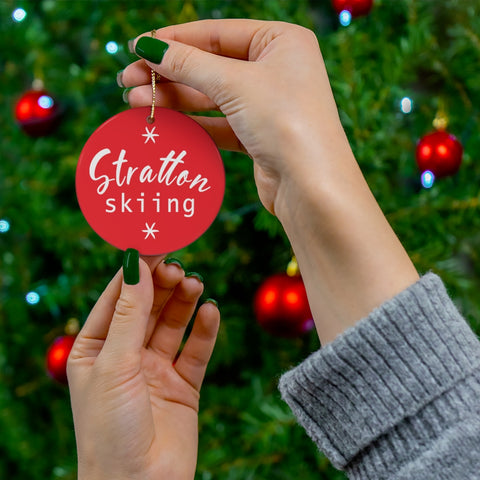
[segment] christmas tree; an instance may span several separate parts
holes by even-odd
[[[346,133],[365,176],[380,205],[421,273],[431,270],[441,275],[456,303],[474,329],[480,334],[479,190],[475,180],[480,174],[475,155],[480,150],[479,119],[480,91],[480,1],[376,0],[370,12],[336,11],[330,0],[189,0],[119,1],[1,0],[0,5],[1,74],[0,249],[0,478],[76,479],[75,442],[67,388],[46,375],[46,352],[56,337],[64,335],[65,326],[72,317],[82,324],[105,285],[121,264],[123,254],[96,236],[82,216],[75,195],[75,171],[80,151],[91,133],[106,119],[127,108],[115,81],[116,73],[136,58],[128,52],[127,41],[140,33],[171,24],[205,18],[243,17],[294,22],[313,29],[318,36]],[[257,195],[249,157],[222,151],[226,174],[226,194],[220,213],[211,228],[193,244],[173,254],[190,270],[201,272],[205,279],[205,297],[218,299],[223,319],[219,337],[202,392],[198,479],[343,479],[345,475],[334,470],[298,425],[277,391],[278,376],[320,346],[314,332],[294,338],[280,338],[262,329],[255,318],[253,300],[262,281],[285,269],[293,253],[278,221],[263,209]],[[453,134],[464,150],[458,172],[435,178],[435,166],[422,173],[416,163],[417,141],[436,129]],[[40,115],[30,108],[40,103]],[[34,98],[33,86],[42,91]]]

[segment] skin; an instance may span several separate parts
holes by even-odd
[[[183,270],[174,264],[166,265],[158,258],[149,258],[150,268],[145,261],[140,260],[140,282],[136,285],[125,285],[121,269],[114,277],[96,304],[76,340],[69,357],[67,369],[77,444],[79,479],[185,479],[194,477],[198,444],[198,415],[200,388],[214,345],[220,321],[219,311],[211,302],[200,306],[190,335],[179,357],[175,360],[187,326],[203,289],[203,284],[195,277],[185,278]]]
[[[253,160],[255,181],[262,204],[281,221],[294,249],[304,281],[320,341],[326,344],[367,315],[370,311],[418,280],[417,272],[372,195],[357,164],[342,127],[316,37],[308,29],[283,23],[246,20],[217,20],[170,26],[156,31],[156,37],[170,44],[160,66],[141,59],[125,68],[120,80],[125,87],[134,87],[127,96],[131,107],[151,105],[150,68],[161,76],[156,97],[158,105],[182,111],[198,112],[194,119],[208,131],[220,148],[245,152]],[[79,458],[79,479],[193,479],[196,464],[198,392],[215,339],[220,316],[212,304],[201,307],[192,334],[177,363],[172,365],[186,325],[202,289],[197,279],[185,279],[176,265],[167,266],[158,259],[140,265],[140,283],[135,286],[122,285],[121,272],[114,278],[92,312],[73,349],[68,368]],[[207,110],[220,110],[225,116],[212,118],[200,115]]]
[[[264,206],[280,220],[290,240],[298,261],[321,343],[326,344],[378,306],[418,280],[418,274],[404,249],[382,213],[358,166],[342,127],[317,39],[312,32],[301,27],[280,22],[265,22],[249,20],[197,21],[157,30],[156,37],[168,43],[169,47],[160,65],[140,60],[128,66],[121,79],[126,87],[134,87],[127,96],[132,107],[149,105],[151,101],[150,67],[162,77],[157,89],[157,104],[175,109],[200,112],[214,109],[223,112],[225,118],[194,117],[211,135],[221,148],[246,152],[254,161],[254,174],[259,196]]]

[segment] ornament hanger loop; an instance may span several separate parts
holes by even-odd
[[[432,123],[435,129],[438,130],[443,131],[441,130],[446,130],[448,126],[448,116],[446,112],[445,103],[441,98],[439,102],[438,110],[434,119]]]
[[[154,114],[155,107],[156,87],[156,81],[157,77],[156,73],[152,68],[151,70],[151,74],[152,96],[152,100],[151,111],[150,116],[147,117],[147,123],[151,124],[154,123],[155,119]],[[155,37],[156,30],[152,30],[151,33],[151,37]]]

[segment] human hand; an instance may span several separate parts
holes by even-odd
[[[212,118],[200,116],[192,117],[206,129],[221,148],[247,152],[254,161],[255,180],[260,199],[266,208],[278,217],[293,247],[307,291],[310,306],[321,342],[327,343],[383,302],[418,280],[417,272],[379,207],[360,170],[341,125],[325,67],[316,37],[311,31],[292,24],[237,19],[203,21],[166,27],[156,31],[156,40],[146,33],[133,41],[133,50],[144,59],[128,66],[119,77],[119,83],[129,88],[128,101],[133,106],[146,106],[151,104],[150,69],[154,69],[163,78],[157,85],[157,105],[189,112],[220,111],[226,116]]]
[[[117,273],[96,304],[76,340],[70,355],[67,369],[78,451],[78,478],[91,480],[152,479],[167,478],[173,480],[193,479],[196,465],[198,438],[197,416],[199,405],[199,391],[214,345],[219,325],[219,310],[210,301],[200,307],[191,332],[181,353],[175,361],[185,330],[203,290],[203,285],[197,276],[186,276],[182,268],[175,264],[166,264],[159,259],[149,261],[150,266],[133,255],[134,276],[136,262],[139,269],[139,281],[135,285],[123,282],[125,268]]]
[[[135,40],[136,52],[148,61],[140,60],[128,66],[118,80],[124,87],[136,87],[128,92],[128,102],[134,107],[151,105],[150,67],[163,77],[156,90],[156,104],[181,111],[197,112],[220,110],[226,117],[192,117],[207,130],[220,148],[244,151],[254,160],[255,179],[261,201],[270,212],[277,214],[279,209],[278,199],[288,201],[284,195],[299,177],[310,178],[312,170],[320,170],[322,160],[327,154],[349,151],[348,143],[342,128],[317,40],[313,32],[299,26],[280,22],[267,22],[237,19],[201,21],[158,29],[154,35],[168,43],[168,48],[161,60],[166,44],[150,37],[150,32]],[[306,154],[305,146],[315,141],[315,155]]]

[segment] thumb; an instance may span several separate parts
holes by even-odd
[[[133,249],[127,249],[124,256],[123,269],[123,279],[120,296],[117,301],[107,336],[102,351],[107,354],[114,354],[139,353],[144,343],[148,321],[153,302],[153,282],[149,265],[140,259],[138,251]]]
[[[168,39],[168,43],[153,37],[143,36],[137,40],[134,50],[137,55],[146,60],[147,65],[156,72],[169,80],[187,85],[205,94],[218,105],[220,105],[218,99],[221,94],[227,91],[222,85],[230,84],[229,80],[234,74],[238,74],[238,69],[242,63],[236,60],[207,52],[190,45]]]

